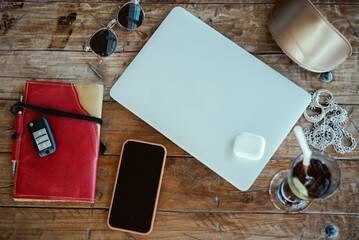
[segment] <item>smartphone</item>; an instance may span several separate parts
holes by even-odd
[[[111,229],[135,233],[144,235],[149,234],[152,230],[154,222],[160,190],[167,152],[165,147],[159,144],[152,143],[135,140],[127,140],[123,146],[112,197],[107,223]]]

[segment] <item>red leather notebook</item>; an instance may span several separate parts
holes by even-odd
[[[22,110],[22,119],[17,123],[19,138],[14,141],[13,160],[17,161],[14,189],[14,200],[27,201],[68,201],[95,202],[96,177],[99,148],[99,136],[100,124],[45,114],[26,109]],[[78,84],[54,82],[32,81],[27,81],[23,101],[28,104],[91,116],[101,118],[103,91],[103,86],[98,84]],[[45,157],[40,157],[33,144],[27,126],[28,122],[44,116],[48,122],[55,140],[57,148],[55,152]]]

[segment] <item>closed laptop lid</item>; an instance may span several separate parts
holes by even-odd
[[[112,88],[110,92],[111,97],[142,119],[239,189],[247,191],[306,108],[310,101],[310,95],[302,89],[194,16],[182,8],[176,7],[170,13]]]

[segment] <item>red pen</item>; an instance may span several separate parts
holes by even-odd
[[[18,151],[20,143],[19,139],[20,135],[20,131],[22,122],[23,115],[22,114],[22,109],[20,108],[16,115],[15,124],[14,134],[12,136],[13,141],[12,160],[12,175],[16,174],[15,173],[16,165],[18,158],[19,160],[19,155]],[[20,97],[20,102],[24,101],[23,100],[23,96]]]

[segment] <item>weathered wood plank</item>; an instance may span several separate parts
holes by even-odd
[[[14,5],[5,7],[0,16],[0,49],[4,50],[15,49],[53,49],[82,51],[84,43],[100,26],[89,13],[93,13],[107,24],[115,15],[117,10],[117,3],[95,4],[82,3],[78,5],[74,3],[52,3],[52,4],[20,3],[19,8]],[[272,4],[242,4],[232,5],[202,4],[183,4],[182,6],[214,28],[245,49],[252,52],[275,51],[280,51],[280,49],[272,38],[267,26],[266,17],[273,6]],[[146,14],[146,20],[141,28],[135,31],[128,31],[114,27],[119,37],[117,51],[139,51],[171,10],[177,4],[142,4]],[[318,5],[319,9],[348,39],[352,44],[354,52],[359,52],[359,38],[355,36],[354,31],[347,22],[347,18],[357,32],[359,28],[359,5]],[[24,13],[28,14],[8,30],[3,32],[4,26]]]
[[[177,155],[188,156],[188,153],[187,153],[154,129],[116,102],[104,102],[103,117],[104,124],[101,130],[101,139],[107,146],[107,154],[120,154],[122,145],[128,138],[140,139],[147,141],[156,142],[164,144],[167,148],[169,155]],[[10,114],[9,109],[11,105],[15,103],[15,101],[0,101],[0,108],[4,114],[0,120],[0,152],[11,152],[12,146],[11,135],[13,134],[14,116]],[[295,157],[300,153],[300,149],[293,133],[290,133],[278,149],[274,155],[276,157]],[[344,107],[350,114],[350,119],[345,128],[348,131],[353,134],[353,137],[359,140],[359,106],[346,106]],[[352,152],[343,155],[335,152],[331,146],[326,150],[335,157],[358,158],[359,154],[359,147],[355,148]],[[312,127],[302,116],[298,123],[304,127]]]
[[[335,224],[339,229],[339,239],[356,239],[359,234],[359,225],[358,216],[312,215],[287,215],[277,214],[273,215],[210,213],[191,213],[157,212],[153,232],[147,236],[143,236],[110,230],[106,225],[107,211],[95,210],[63,209],[26,209],[1,208],[0,213],[0,237],[4,239],[115,239],[200,239],[275,239],[279,238],[290,239],[327,239],[323,233],[323,228],[328,224]]]
[[[116,102],[104,102],[103,117],[104,124],[101,130],[101,139],[107,146],[107,154],[120,154],[122,145],[127,139],[132,138],[161,143],[167,147],[168,153],[170,155],[175,155],[188,156],[188,153],[187,153],[154,129]],[[16,102],[14,101],[5,101],[3,99],[0,103],[0,109],[3,114],[0,119],[0,152],[12,152],[12,146],[11,135],[13,134],[14,116],[9,111],[10,106]],[[290,133],[278,149],[274,155],[276,157],[295,157],[301,152],[296,139],[293,133]],[[350,121],[346,124],[345,129],[350,132],[357,141],[359,140],[359,105],[354,106],[347,106],[343,107],[350,113]],[[332,145],[325,150],[335,157],[358,158],[359,154],[359,147],[355,148],[353,151],[344,155],[337,153],[333,150]],[[309,123],[302,117],[299,122],[300,125],[304,127],[311,127],[311,124]]]
[[[254,4],[269,4],[273,5],[278,1],[274,0],[198,0],[194,1],[186,0],[148,0],[146,1],[141,1],[140,4],[152,4],[150,3],[157,4],[214,4],[218,5],[231,4],[235,5],[238,4],[245,4],[249,5]],[[12,2],[12,0],[4,0],[4,9],[17,9],[23,7],[22,3],[40,2],[47,4],[54,2],[66,3],[69,2],[73,3],[73,0],[49,0],[45,2],[41,0],[23,1]],[[314,0],[310,1],[315,5],[325,5],[329,4],[334,5],[358,5],[357,0]],[[89,3],[103,3],[101,4],[110,3],[114,3],[120,5],[127,3],[129,1],[123,0],[119,1],[103,0],[105,1],[93,0],[87,0],[85,1],[78,1],[77,0],[78,4]]]
[[[114,83],[127,67],[134,58],[137,53],[116,53],[105,59],[101,65],[97,65],[98,61],[97,57],[91,53],[75,52],[70,53],[66,52],[50,52],[27,51],[23,52],[0,52],[0,99],[18,99],[23,92],[26,79],[34,79],[52,81],[67,81],[82,82],[103,83],[105,87],[104,98],[106,101],[110,100],[109,91]],[[338,68],[332,71],[335,79],[329,83],[323,83],[319,81],[319,74],[310,72],[301,68],[290,60],[286,55],[280,54],[255,55],[255,56],[295,83],[309,92],[313,92],[318,89],[323,88],[331,90],[334,95],[336,100],[342,103],[352,103],[359,104],[359,83],[358,79],[359,65],[359,55],[352,56]],[[104,76],[105,82],[100,81],[88,66],[87,61],[98,69]]]
[[[271,160],[250,189],[244,192],[240,191],[195,159],[193,158],[184,158],[168,157],[165,169],[159,203],[158,207],[162,209],[169,209],[179,211],[223,211],[246,212],[278,212],[269,199],[268,190],[269,185],[272,178],[277,172],[289,169],[293,161],[289,159],[277,160]],[[356,177],[359,170],[359,161],[346,161],[339,161],[342,171],[343,180],[340,189],[335,195],[328,199],[321,201],[314,202],[306,211],[306,213],[310,212],[343,213],[359,213],[359,181]],[[13,177],[11,174],[10,154],[0,154],[0,177],[1,181],[0,188],[0,206],[42,206],[65,207],[89,207],[91,204],[81,203],[50,203],[28,202],[16,202],[12,200],[13,192]],[[110,203],[119,159],[119,156],[101,156],[99,160],[97,179],[96,201],[93,207],[98,208],[108,208]]]

